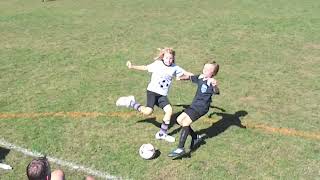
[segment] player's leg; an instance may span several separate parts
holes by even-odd
[[[167,104],[167,105],[163,107],[163,109],[164,113],[165,113],[163,118],[163,122],[168,125],[170,124],[170,120],[172,115],[173,110],[171,105],[169,104]]]
[[[140,106],[137,110],[143,114],[146,115],[151,115],[153,111],[153,108],[144,106]]]
[[[149,115],[152,114],[154,105],[155,105],[156,99],[153,93],[149,91],[147,91],[147,106],[143,106],[135,100],[134,96],[131,96],[121,97],[117,100],[116,105],[118,106],[122,106],[130,108],[132,108],[135,110],[140,112],[145,115]]]
[[[139,104],[140,105],[132,105],[137,108],[135,108],[135,109],[145,115],[149,115],[152,114],[154,105],[156,104],[156,94],[154,92],[148,91],[147,92],[147,102],[146,106],[143,106]]]
[[[192,123],[193,122],[189,115],[186,113],[184,112],[182,113],[180,119],[178,116],[177,120],[178,122],[181,126],[182,127],[180,136],[178,148],[184,149],[182,148],[184,148],[187,137],[190,134],[191,130],[194,135],[194,131],[190,128],[190,126]]]
[[[135,103],[135,99],[134,96],[130,95],[131,96],[126,96],[118,98],[116,102],[116,106],[121,106],[126,107],[130,108],[128,107],[133,107],[134,103]]]
[[[184,112],[178,116],[177,121],[182,128],[181,127],[181,131],[178,148],[171,152],[168,156],[171,157],[177,157],[181,156],[185,154],[185,148],[184,150],[185,143],[189,134],[192,138],[190,148],[191,150],[195,148],[201,141],[201,137],[194,132],[190,125],[196,120],[200,118],[202,115],[198,113],[198,112],[191,108],[189,108],[184,110],[186,111]]]
[[[188,136],[190,132],[190,128],[189,126],[192,122],[191,117],[190,119],[189,115],[184,112],[177,117],[177,121],[180,126],[181,124],[182,129],[181,130],[180,136],[179,143],[178,147],[170,153],[169,154],[168,156],[171,157],[176,157],[183,156],[186,152],[184,148],[187,137]]]
[[[165,117],[164,115],[163,121],[160,128],[160,131],[156,133],[156,139],[163,139],[167,141],[168,142],[175,142],[175,138],[174,137],[167,134],[168,128],[169,128],[170,120],[172,113],[172,109],[171,105],[168,105],[163,108],[165,112]]]
[[[196,149],[197,146],[200,145],[203,140],[203,138],[199,135],[195,133],[191,127],[192,126],[188,126],[190,127],[190,134],[192,137],[192,139],[190,145],[190,150],[192,150]]]
[[[192,122],[191,118],[190,117],[186,112],[183,112],[177,117],[177,121],[179,125],[183,127],[183,126],[187,126],[191,124]]]
[[[187,108],[189,109],[186,109],[184,114],[182,114],[184,118],[181,120],[177,120],[180,125],[182,126],[181,134],[181,147],[184,147],[184,144],[187,138],[184,134],[186,132],[190,133],[189,134],[192,138],[191,142],[190,147],[191,150],[195,149],[201,142],[202,140],[201,136],[196,134],[191,127],[191,124],[205,114],[207,113],[203,113],[199,114],[198,112],[191,108]]]
[[[164,115],[162,125],[161,123],[160,131],[156,133],[156,139],[163,139],[169,142],[175,142],[175,138],[174,137],[167,134],[167,133],[170,123],[171,116],[173,111],[168,99],[166,96],[161,96],[158,98],[157,105],[161,108],[162,108],[165,114]]]
[[[145,106],[142,105],[134,100],[133,96],[129,96],[125,97],[120,97],[117,102],[117,106],[124,106],[129,108],[133,108],[135,110],[140,112],[145,115],[149,115],[152,114],[153,110],[153,108]]]
[[[178,124],[182,126],[182,130],[181,133],[184,134],[184,132],[188,132],[189,131],[190,136],[191,134],[192,139],[190,147],[190,149],[193,149],[195,144],[197,144],[197,140],[201,137],[195,133],[191,127],[192,122],[193,122],[189,115],[187,113],[183,112],[177,119]],[[188,112],[194,119],[198,119],[198,117],[197,113],[190,111],[192,110],[186,110],[192,112]],[[186,137],[182,136],[180,137],[183,137],[182,142],[185,141],[184,138],[186,139]],[[187,130],[187,127],[189,127],[189,130]],[[179,145],[182,146],[182,145],[183,144]],[[183,146],[184,148],[184,143]]]
[[[172,108],[170,104],[169,104],[167,105],[163,108],[163,109],[165,113],[161,126],[160,134],[167,134],[167,131],[169,127],[171,115],[172,115]]]

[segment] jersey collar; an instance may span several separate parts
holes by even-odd
[[[164,65],[168,67],[169,67],[173,66],[173,62],[171,65],[166,65],[163,60],[161,60]]]
[[[209,86],[212,85],[211,82],[212,78],[205,78],[203,74],[199,75],[198,79],[202,79],[203,81],[207,81],[207,83],[205,83]]]

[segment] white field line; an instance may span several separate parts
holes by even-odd
[[[123,179],[120,177],[113,176],[107,173],[96,170],[89,168],[86,167],[82,165],[78,165],[74,163],[70,162],[64,160],[49,156],[46,156],[49,161],[58,165],[70,168],[74,170],[83,172],[89,175],[91,175],[97,177],[107,179]],[[0,146],[2,146],[5,148],[9,149],[14,150],[28,156],[35,157],[42,157],[45,156],[38,152],[34,152],[24,148],[18,146],[8,142],[1,138],[0,139]]]

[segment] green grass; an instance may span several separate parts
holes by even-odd
[[[213,57],[221,66],[218,78],[222,94],[214,99],[213,105],[223,108],[229,115],[241,110],[249,113],[242,119],[243,123],[265,124],[272,127],[293,129],[306,132],[320,133],[319,111],[320,93],[319,73],[320,53],[320,2],[313,0],[302,1],[296,0],[265,1],[241,0],[236,1],[208,0],[140,1],[119,0],[115,1],[59,0],[43,3],[37,0],[21,1],[0,1],[0,113],[65,112],[113,112],[126,113],[131,110],[116,108],[114,103],[119,96],[133,94],[141,103],[146,101],[145,89],[150,77],[146,72],[129,71],[124,64],[129,59],[136,64],[149,64],[157,53],[156,48],[165,46],[172,47],[177,51],[177,64],[189,71],[196,73],[201,72],[202,64]],[[50,116],[35,118],[0,118],[1,137],[19,146],[90,167],[117,176],[135,179],[317,179],[320,175],[319,139],[314,139],[267,132],[257,129],[241,129],[233,125],[210,139],[193,154],[192,158],[173,161],[167,157],[167,153],[177,145],[154,140],[154,135],[158,129],[153,123],[140,122],[148,118],[138,115],[126,118],[110,116],[90,117],[58,117]],[[25,167],[31,159],[12,150],[5,156],[5,162],[13,166],[15,170],[7,171],[0,170],[1,179],[25,179]],[[169,97],[172,104],[191,104],[195,88],[190,82],[174,82]],[[142,143],[151,143],[161,150],[161,156],[151,161],[144,161],[138,155],[137,151]],[[211,127],[211,131],[220,131],[214,123],[220,120],[219,116],[213,115],[211,119],[202,118],[193,125],[194,129],[200,131]],[[86,175],[64,167],[60,167],[65,170],[68,179],[78,179]],[[156,109],[156,122],[161,123],[161,110]],[[174,106],[174,111],[177,112],[183,108]],[[170,131],[175,131],[178,126],[174,125]],[[219,110],[212,108],[208,114]],[[173,135],[178,139],[179,133]]]

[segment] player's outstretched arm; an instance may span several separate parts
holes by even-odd
[[[127,61],[126,66],[130,69],[140,70],[144,71],[147,70],[147,66],[143,65],[140,66],[134,65],[130,62],[132,61]]]
[[[194,75],[193,73],[189,72],[183,72],[185,73],[181,76],[176,78],[176,80],[190,80],[190,77]]]
[[[190,76],[189,75],[185,75],[185,74],[181,76],[176,78],[176,80],[189,80],[190,78]]]

